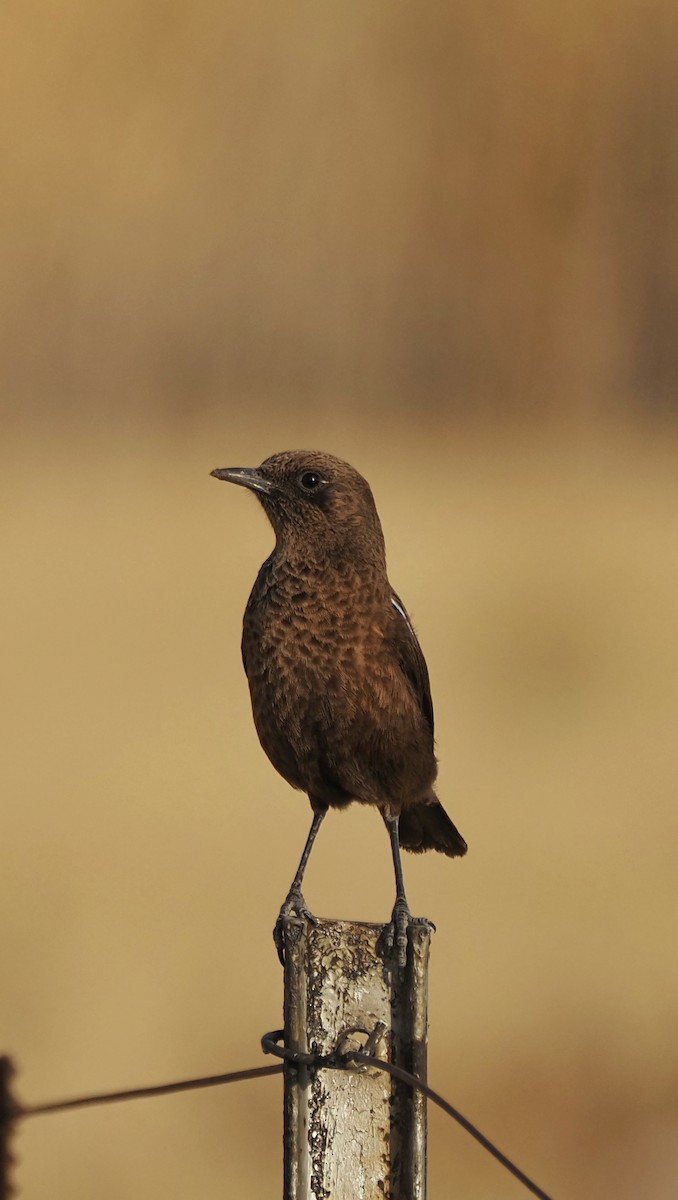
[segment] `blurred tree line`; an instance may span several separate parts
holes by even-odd
[[[574,0],[564,6],[528,0],[490,0],[485,4],[267,4],[257,0],[72,0],[59,4],[5,4],[0,20],[3,60],[1,231],[3,406],[7,419],[102,419],[135,409],[161,421],[224,406],[286,404],[312,408],[341,404],[345,411],[497,416],[675,411],[678,376],[678,9],[672,0]]]

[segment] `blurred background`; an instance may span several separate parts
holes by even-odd
[[[391,577],[411,611],[430,665],[436,708],[441,797],[471,845],[465,861],[407,857],[410,904],[437,923],[431,966],[430,1081],[556,1197],[668,1200],[678,1193],[678,960],[676,955],[678,468],[678,11],[672,0],[400,5],[131,0],[2,6],[1,403],[3,902],[0,916],[2,1045],[21,1066],[17,1092],[28,1102],[258,1065],[260,1033],[281,1023],[281,975],[269,934],[307,832],[309,806],[274,773],[256,742],[239,654],[241,612],[272,535],[254,498],[209,479],[213,466],[255,464],[277,449],[319,447],[351,460],[371,481],[386,532]],[[27,1122],[15,1142],[22,1194],[31,1200],[240,1195],[265,1200],[281,1194],[282,1086],[275,1080]],[[322,915],[385,921],[393,900],[388,844],[378,815],[357,808],[329,817],[308,870],[306,899]],[[430,1197],[511,1200],[523,1191],[464,1134],[430,1112]]]

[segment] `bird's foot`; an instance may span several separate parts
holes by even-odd
[[[407,930],[412,919],[410,911],[405,899],[397,898],[392,912],[391,921],[385,926],[380,939],[381,947],[390,957],[395,954],[399,967],[405,967],[407,959]]]
[[[412,917],[407,902],[404,898],[397,898],[392,913],[391,920],[384,928],[379,940],[379,949],[386,955],[390,957],[395,954],[398,966],[404,969],[407,961],[408,931],[409,925],[426,925],[435,929],[431,922],[425,917]]]
[[[317,919],[308,908],[300,889],[292,888],[282,905],[273,931],[273,936],[280,962],[284,966],[285,954],[284,919],[290,916],[296,916],[309,922],[315,926]]]

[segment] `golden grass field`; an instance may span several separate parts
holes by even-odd
[[[272,535],[253,497],[208,478],[213,466],[255,464],[275,450],[308,446],[349,458],[371,481],[385,529],[392,580],[411,612],[432,670],[442,799],[471,846],[464,861],[406,858],[410,905],[436,922],[431,965],[430,1081],[558,1200],[674,1200],[678,1194],[677,722],[678,718],[678,338],[678,8],[673,0],[372,4],[268,3],[264,0],[37,0],[0,6],[0,576],[3,902],[0,912],[0,1046],[18,1061],[17,1091],[27,1102],[257,1065],[260,1035],[281,1023],[281,974],[269,934],[307,832],[308,804],[275,775],[256,742],[239,651],[241,612]],[[14,1140],[25,1200],[268,1200],[281,1194],[281,1086],[273,1078],[224,1089],[31,1120]],[[386,920],[393,901],[389,844],[377,814],[355,808],[327,819],[307,875],[306,899],[320,915]],[[522,1189],[440,1113],[430,1112],[430,1200],[517,1200]]]
[[[558,1199],[670,1200],[678,1186],[678,957],[675,950],[678,643],[675,632],[678,579],[676,439],[617,427],[498,434],[338,428],[332,419],[280,415],[264,423],[212,419],[175,438],[148,427],[42,439],[18,434],[2,445],[3,774],[2,1043],[19,1064],[18,1094],[27,1102],[257,1065],[260,1034],[281,1022],[281,976],[269,933],[306,833],[308,804],[274,773],[256,742],[239,655],[240,618],[256,570],[272,544],[270,530],[254,498],[209,479],[212,466],[256,462],[273,450],[307,444],[347,456],[370,478],[385,527],[391,578],[412,612],[432,672],[442,797],[471,845],[462,863],[431,855],[404,862],[412,907],[436,921],[431,970],[430,1081]],[[31,1120],[15,1140],[21,1193],[27,1200],[235,1195],[268,1200],[281,1190],[281,1086],[274,1078],[230,1088]],[[328,818],[308,872],[306,898],[319,914],[378,920],[388,917],[393,887],[387,840],[376,814],[355,808]],[[462,1132],[434,1110],[430,1114],[430,1196],[511,1200],[521,1189]]]

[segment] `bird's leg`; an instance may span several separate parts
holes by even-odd
[[[396,887],[396,898],[390,923],[384,930],[384,944],[391,951],[396,948],[398,965],[404,968],[407,960],[407,931],[412,918],[406,898],[400,853],[398,825],[398,817],[392,818],[384,817],[389,833],[393,859]]]
[[[274,928],[273,935],[280,961],[284,966],[284,933],[283,924],[284,918],[294,914],[315,924],[316,919],[308,908],[302,894],[301,887],[305,871],[316,835],[327,810],[314,811],[312,823],[299,864],[298,868],[286,898],[281,907],[279,915]]]

